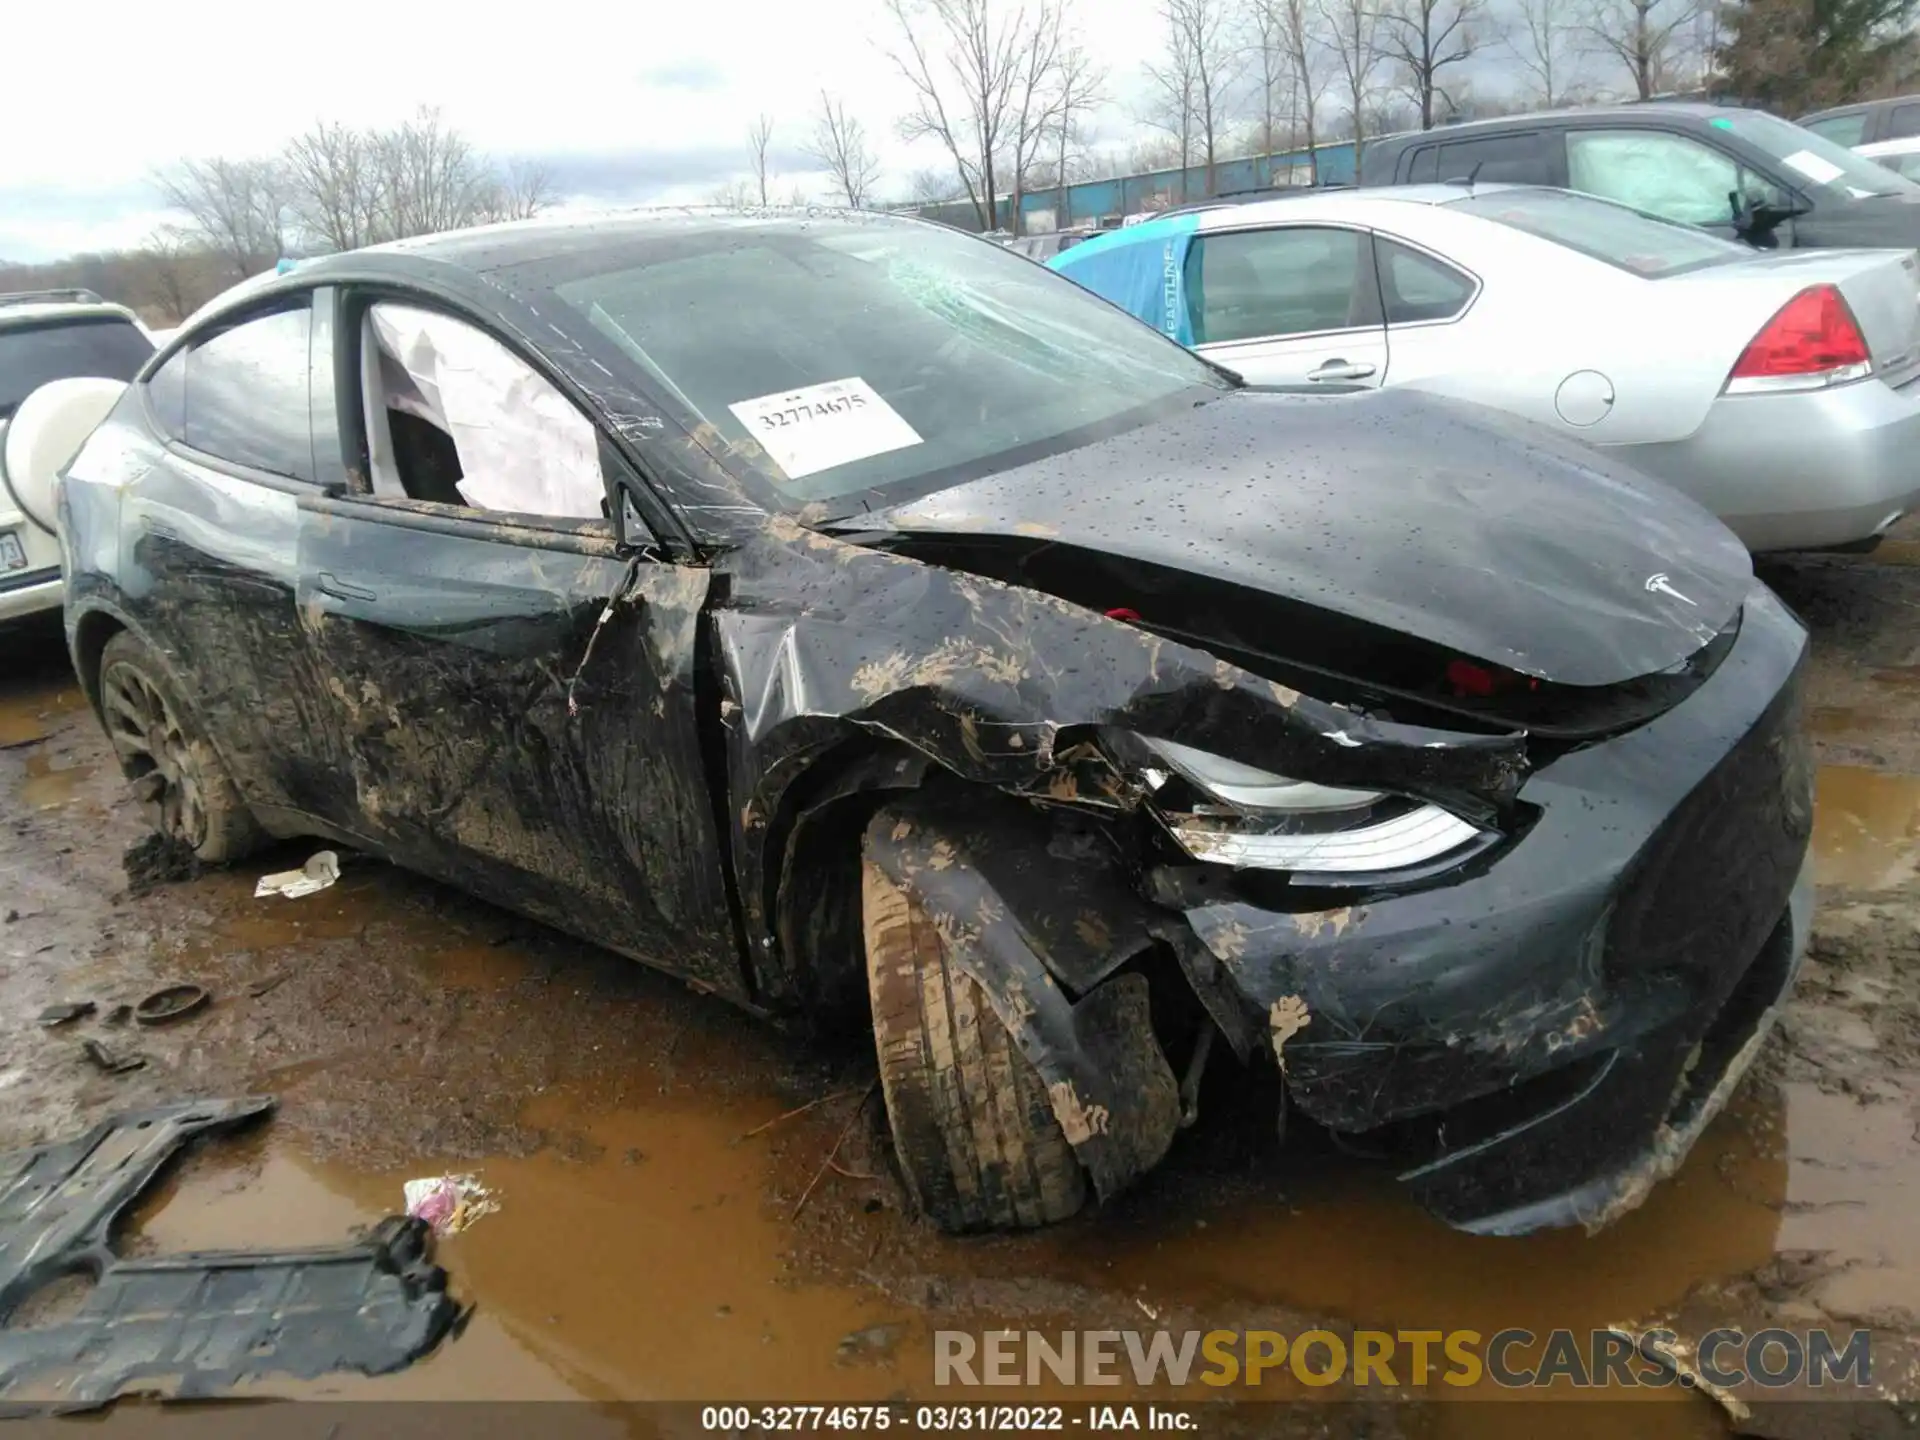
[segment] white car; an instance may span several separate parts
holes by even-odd
[[[1878,163],[1910,180],[1920,181],[1920,136],[1869,143],[1853,147],[1855,152]]]
[[[1570,190],[1462,183],[1328,192],[1203,208],[1087,240],[1048,264],[1256,384],[1408,386],[1505,410],[1611,450],[1709,507],[1754,550],[1868,548],[1920,500],[1920,273],[1913,250],[1799,250],[1768,253]]]
[[[133,312],[82,289],[0,294],[0,623],[61,606],[63,595],[52,477],[83,441],[104,408],[157,347]],[[75,407],[72,385],[50,385],[81,378],[95,378],[103,385],[79,387],[97,398]],[[23,404],[45,385],[50,387],[23,416]]]

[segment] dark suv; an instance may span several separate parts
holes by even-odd
[[[1381,138],[1367,146],[1361,165],[1362,186],[1428,182],[1506,181],[1569,188],[1621,202],[1647,213],[1739,238],[1762,248],[1920,246],[1920,185],[1784,119],[1756,110],[1691,103],[1642,103],[1515,116]]]
[[[1896,97],[1829,108],[1803,116],[1796,122],[1804,128],[1836,144],[1851,148],[1867,144],[1920,136],[1920,95],[1905,95]]]

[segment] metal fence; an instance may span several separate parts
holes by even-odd
[[[1213,195],[1306,184],[1352,183],[1355,178],[1352,142],[1317,146],[1310,156],[1306,149],[1219,161],[1213,167],[1195,166],[1045,188],[1020,197],[1021,233],[1042,233],[1195,202]],[[1003,194],[996,203],[996,226],[983,228],[972,202],[963,200],[908,207],[908,212],[973,232],[986,228],[1013,229],[1013,197]]]

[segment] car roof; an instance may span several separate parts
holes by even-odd
[[[1500,182],[1487,182],[1468,186],[1465,181],[1372,187],[1302,190],[1271,199],[1207,207],[1197,205],[1112,234],[1125,237],[1113,244],[1153,243],[1168,229],[1193,230],[1238,229],[1310,214],[1325,218],[1362,218],[1368,211],[1394,205],[1440,206],[1472,195],[1547,188]]]
[[[1854,152],[1870,158],[1911,154],[1920,151],[1920,135],[1880,141],[1854,147]]]
[[[1725,115],[1748,113],[1740,107],[1696,101],[1653,100],[1638,102],[1563,108],[1445,124],[1429,130],[1402,131],[1368,141],[1368,149],[1391,144],[1400,146],[1427,138],[1442,141],[1458,135],[1511,128],[1523,128],[1540,123],[1557,124],[1581,121],[1626,119],[1645,122],[1654,117],[1675,115],[1702,122]]]
[[[637,242],[709,230],[717,232],[759,223],[801,223],[832,219],[883,227],[924,227],[934,222],[881,212],[825,207],[750,207],[690,206],[637,208],[578,213],[499,223],[394,241],[338,255],[320,256],[302,263],[281,280],[313,279],[360,257],[412,257],[445,263],[479,274],[533,261],[589,252],[598,249],[617,250],[623,241]]]
[[[12,294],[0,293],[0,328],[37,325],[69,319],[99,320],[109,318],[138,324],[137,316],[126,307],[100,299],[38,298],[43,295],[51,296],[65,292],[17,292]]]

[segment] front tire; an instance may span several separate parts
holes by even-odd
[[[1066,1219],[1085,1205],[1088,1182],[1048,1102],[1046,1086],[973,981],[949,963],[944,943],[926,911],[869,858],[863,861],[863,916],[866,956],[881,1081],[900,1169],[922,1210],[942,1228],[953,1232],[1034,1228]]]
[[[165,838],[189,850],[203,864],[220,865],[240,859],[259,846],[263,835],[220,759],[180,697],[170,677],[147,646],[125,630],[110,639],[102,652],[99,692],[106,732],[128,781],[145,789],[154,828]]]

